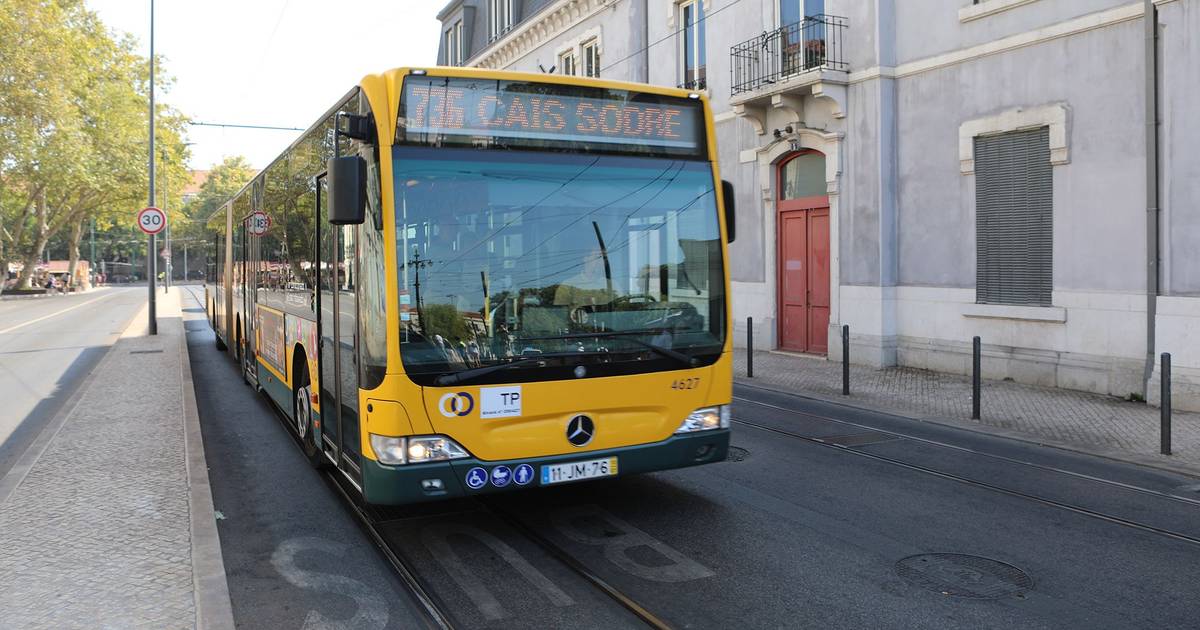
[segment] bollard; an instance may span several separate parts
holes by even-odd
[[[747,317],[747,378],[753,378],[753,317]]]
[[[1161,353],[1161,401],[1160,412],[1160,453],[1166,455],[1171,455],[1171,446],[1172,436],[1171,417],[1172,413],[1171,404],[1171,353]]]
[[[972,394],[972,419],[978,420],[981,419],[981,338],[976,335],[973,339]]]
[[[849,372],[849,325],[843,325],[842,330],[842,394],[846,396],[850,395]]]

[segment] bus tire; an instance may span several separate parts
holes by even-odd
[[[223,352],[227,351],[227,345],[218,332],[217,333],[215,307],[212,322],[212,326],[214,333],[215,341],[215,345],[218,351]]]
[[[301,441],[305,455],[313,467],[318,469],[326,467],[327,462],[322,451],[317,447],[313,425],[311,398],[311,386],[305,373],[302,380],[298,380],[299,387],[293,388],[293,427]]]

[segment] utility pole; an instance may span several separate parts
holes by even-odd
[[[94,216],[91,220],[90,231],[90,250],[89,271],[89,275],[94,278],[96,273],[96,263],[95,240],[95,219]]]
[[[154,70],[154,0],[150,0],[149,77],[149,205],[153,207],[155,200],[155,97]],[[147,271],[148,289],[148,331],[150,335],[157,335],[156,300],[155,290],[156,262],[157,255],[155,234],[150,234],[148,241]]]
[[[167,254],[164,258],[164,265],[165,269],[164,278],[164,294],[168,293],[170,288],[172,269],[171,236],[171,222],[167,213],[167,208],[169,204],[169,197],[168,176],[164,170],[164,184],[163,189],[164,195],[162,208],[164,215],[168,217],[167,223],[165,227],[165,233],[164,250]],[[164,152],[164,166],[166,166],[166,156]]]

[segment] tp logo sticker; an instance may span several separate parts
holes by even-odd
[[[446,393],[439,399],[438,408],[442,415],[449,418],[466,416],[472,412],[474,408],[474,398],[467,392]]]
[[[487,418],[517,417],[522,415],[522,401],[521,386],[511,386],[507,387],[499,387],[481,388],[480,393],[481,398],[480,405],[480,418]]]

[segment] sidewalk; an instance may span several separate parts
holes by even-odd
[[[740,347],[734,353],[734,370],[736,382],[928,421],[937,422],[1115,459],[1200,476],[1200,414],[1175,411],[1173,415],[1173,456],[1159,455],[1159,409],[1111,397],[1067,390],[1022,385],[1007,381],[984,380],[982,386],[982,420],[970,420],[972,403],[970,378],[910,368],[877,369],[851,365],[851,396],[842,396],[842,364],[815,357],[760,351],[754,353],[754,378],[746,379],[746,351]]]
[[[0,481],[0,628],[230,628],[234,627],[209,488],[177,291],[158,299],[158,336],[147,336],[144,309],[19,462]]]

